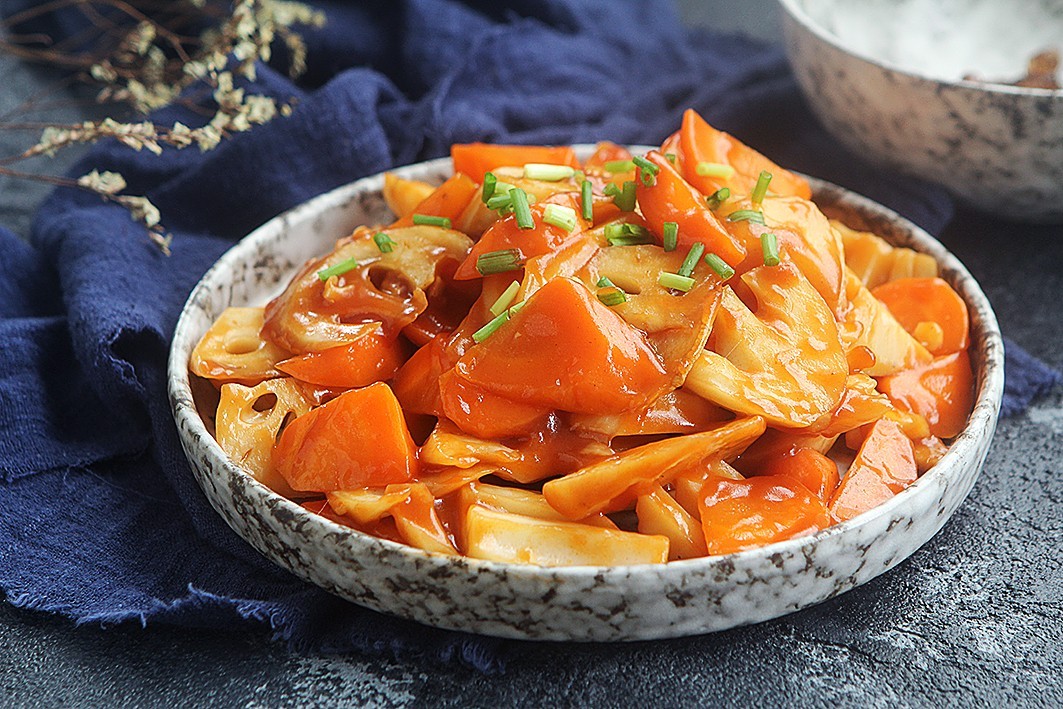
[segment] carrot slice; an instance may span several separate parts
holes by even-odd
[[[839,483],[839,474],[837,464],[825,455],[811,448],[805,447],[799,447],[783,455],[771,459],[764,464],[760,472],[767,475],[783,475],[798,481],[825,502],[829,500]]]
[[[831,522],[830,514],[822,501],[799,482],[787,476],[771,475],[738,480],[719,477],[712,477],[704,483],[699,498],[700,515],[706,541],[707,553],[711,555],[728,554],[750,548],[810,534],[830,526]]]
[[[602,168],[606,163],[617,161],[630,160],[632,156],[630,152],[627,148],[607,141],[597,143],[595,152],[584,162],[584,168]]]
[[[525,306],[487,340],[471,348],[458,362],[455,368],[456,375],[486,391],[522,404],[579,413],[618,413],[643,405],[667,383],[667,374],[642,333],[629,325],[615,312],[603,304],[580,282],[566,278],[554,278],[534,293]]]
[[[941,438],[951,438],[957,436],[963,429],[973,406],[974,396],[974,383],[969,357],[965,349],[955,353],[934,359],[930,364],[878,379],[878,387],[898,408],[923,416],[929,424],[931,434]]]
[[[323,492],[385,485],[409,481],[417,472],[416,448],[408,431],[398,402],[386,384],[378,383],[365,388],[351,390],[295,419],[283,430],[273,452],[273,460],[278,471],[294,490]]]
[[[969,319],[965,302],[947,282],[940,278],[900,278],[874,288],[871,293],[886,305],[892,314],[908,333],[915,335],[921,323],[936,323],[941,329],[941,343],[926,343],[931,353],[937,356],[956,352],[967,348],[969,340]]]
[[[690,183],[704,194],[710,194],[723,187],[728,187],[734,194],[747,195],[751,193],[761,172],[766,171],[772,174],[770,189],[775,195],[790,195],[811,199],[811,190],[806,180],[782,168],[755,150],[728,134],[714,128],[692,109],[686,109],[680,131],[682,149],[684,156],[683,174]],[[697,175],[696,165],[702,162],[730,165],[735,171],[733,176],[726,178]]]
[[[512,400],[491,392],[456,375],[455,370],[449,370],[438,379],[442,413],[465,432],[482,438],[493,439],[513,437],[530,433],[538,428],[539,423],[549,412],[549,408]]]
[[[389,379],[403,363],[404,357],[403,346],[394,338],[385,337],[381,332],[371,332],[349,344],[287,359],[276,365],[278,369],[301,381],[325,387],[348,388],[364,387],[375,382]]]
[[[547,146],[505,145],[478,143],[454,144],[451,148],[451,155],[456,173],[462,173],[478,182],[482,181],[485,173],[501,166],[522,166],[529,163],[559,164],[579,168],[573,149],[567,146]]]
[[[830,501],[830,511],[840,520],[848,520],[879,505],[903,490],[917,479],[917,470],[911,442],[898,425],[886,419],[875,422]]]
[[[531,229],[521,229],[517,224],[515,215],[510,215],[495,222],[473,247],[454,275],[455,280],[479,279],[481,275],[477,268],[477,260],[484,254],[500,250],[517,249],[525,261],[555,252],[575,239],[580,238],[588,223],[577,216],[577,227],[571,232],[545,221],[544,216],[547,204],[534,204],[530,208],[535,226]],[[566,197],[559,197],[551,201],[571,208],[578,216],[580,212],[579,200]]]
[[[396,372],[392,385],[396,397],[406,413],[442,416],[442,406],[439,390],[439,379],[445,370],[443,359],[444,338],[437,338],[416,351]]]
[[[409,213],[403,216],[393,223],[390,228],[409,226],[413,225],[413,218],[414,214],[443,217],[456,223],[472,199],[478,195],[479,187],[473,180],[463,174],[455,174],[447,180],[421,202]]]
[[[662,234],[664,222],[675,222],[678,226],[678,247],[682,252],[688,249],[696,242],[702,242],[707,253],[715,253],[733,267],[741,263],[746,253],[745,247],[723,227],[712,211],[708,209],[701,195],[683,179],[667,159],[656,150],[647,154],[647,159],[659,168],[652,185],[643,183],[641,168],[636,183],[637,198],[647,222],[656,235]]]

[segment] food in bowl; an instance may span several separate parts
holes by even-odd
[[[391,225],[363,225],[300,270],[283,293],[262,308],[226,308],[191,354],[190,372],[218,387],[214,433],[225,454],[259,481],[319,514],[366,533],[442,554],[551,566],[648,564],[733,552],[812,533],[864,513],[899,492],[937,462],[968,419],[973,395],[965,302],[940,278],[934,259],[828,220],[811,201],[807,183],[688,111],[678,132],[645,156],[605,143],[583,164],[565,147],[454,145],[454,176],[439,186],[389,177],[384,193],[397,218]]]

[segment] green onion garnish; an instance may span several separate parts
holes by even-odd
[[[396,242],[395,242],[385,233],[379,232],[373,235],[373,239],[380,252],[385,253],[391,253]]]
[[[575,168],[568,166],[555,164],[533,163],[524,164],[524,178],[531,179],[555,182],[571,178],[575,175]]]
[[[707,205],[711,210],[715,210],[725,201],[730,197],[730,188],[724,187],[715,192],[706,199]]]
[[[414,214],[412,220],[415,225],[425,225],[441,227],[447,229],[451,229],[451,220],[445,217],[420,214]]]
[[[507,312],[508,312],[511,318],[517,315],[518,312],[524,308],[528,301],[524,300],[520,302],[515,304],[509,308]]]
[[[665,157],[673,166],[676,162],[677,157],[675,153],[668,152],[664,154]]]
[[[571,232],[577,227],[577,216],[575,210],[565,206],[556,204],[548,204],[545,208],[543,217],[543,221],[566,231]]]
[[[505,311],[515,298],[520,287],[520,283],[514,280],[503,292],[489,309],[492,314],[497,317]]]
[[[582,217],[587,220],[593,220],[592,188],[590,181],[584,181],[581,186],[581,209]]]
[[[511,195],[507,193],[508,194],[496,195],[488,199],[486,203],[487,207],[492,210],[499,210],[511,208],[513,204]]]
[[[760,206],[767,193],[768,187],[772,177],[772,173],[765,171],[761,171],[756,184],[751,194],[751,201],[754,206]]]
[[[717,275],[724,280],[731,278],[735,273],[734,269],[727,264],[723,259],[714,253],[705,254],[704,260]]]
[[[481,275],[488,275],[520,269],[523,265],[524,261],[523,255],[519,249],[511,248],[483,253],[477,257],[476,267]]]
[[[614,183],[610,182],[604,189],[604,194],[607,196],[615,197],[621,194],[620,188]]]
[[[649,173],[654,175],[658,174],[660,168],[642,156],[634,156],[631,161],[634,165]]]
[[[695,242],[691,247],[681,266],[678,270],[678,275],[686,277],[691,277],[696,266],[704,252],[705,246],[699,242]]]
[[[357,259],[349,258],[330,267],[320,270],[317,275],[323,283],[333,276],[338,276],[348,272],[358,267]]]
[[[677,247],[678,237],[678,224],[675,222],[664,222],[662,232],[663,240],[663,247],[666,252],[674,251]]]
[[[778,266],[780,261],[777,238],[772,232],[767,232],[760,235],[764,265],[771,267]]]
[[[497,177],[491,172],[485,173],[482,189],[481,200],[486,204],[490,198],[494,196],[497,182]]]
[[[667,272],[661,272],[658,277],[657,282],[663,287],[688,292],[693,286],[695,282],[693,278],[683,276],[678,274]]]
[[[634,211],[636,204],[636,187],[634,182],[630,181],[625,181],[622,189],[620,193],[614,197],[614,202],[623,212],[630,212]]]
[[[603,167],[606,172],[615,174],[616,173],[625,173],[634,170],[635,164],[632,160],[615,160],[604,163]]]
[[[750,221],[754,223],[762,225],[765,224],[763,213],[758,210],[743,209],[732,212],[728,217],[728,222]]]
[[[596,284],[598,288],[617,287],[607,276],[603,276],[599,278]]]
[[[482,343],[504,324],[510,317],[508,309],[495,317],[477,331],[473,333],[472,337],[476,343]]]
[[[696,174],[700,176],[729,179],[735,175],[735,169],[731,166],[726,164],[707,162],[698,162],[695,167]]]
[[[528,197],[525,191],[516,187],[508,193],[512,200],[513,208],[518,228],[524,230],[533,229],[535,225],[533,217],[529,207]]]
[[[611,307],[618,305],[627,301],[626,293],[614,286],[600,291],[597,295],[598,299],[606,306]]]
[[[623,223],[612,223],[605,226],[604,234],[610,245],[617,246],[624,246],[650,244],[654,242],[649,231],[640,225]]]

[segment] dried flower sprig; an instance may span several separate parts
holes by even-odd
[[[205,152],[216,147],[226,138],[290,113],[292,107],[269,96],[249,93],[237,84],[256,77],[256,62],[270,60],[274,41],[282,41],[289,53],[289,73],[294,77],[306,70],[306,46],[295,26],[322,27],[325,15],[302,3],[283,0],[234,0],[230,6],[217,0],[178,0],[160,5],[156,0],[58,0],[44,5],[52,11],[66,7],[81,9],[100,30],[87,52],[62,52],[57,45],[40,47],[14,36],[11,41],[0,41],[0,47],[19,56],[75,70],[78,80],[101,87],[95,97],[97,103],[125,105],[134,112],[142,114],[179,102],[211,117],[195,128],[179,122],[163,126],[150,120],[128,121],[110,117],[73,124],[45,124],[36,143],[16,155],[0,160],[0,174],[80,187],[127,208],[134,219],[146,227],[153,241],[167,254],[172,240],[161,226],[159,210],[144,196],[120,194],[127,185],[119,173],[94,171],[76,180],[25,173],[5,166],[12,163],[40,156],[51,156],[68,147],[113,138],[132,149],[160,154],[165,148],[182,149],[194,146]],[[198,85],[209,89],[210,101],[206,104],[191,97]],[[33,9],[7,19],[12,27],[36,14]],[[182,33],[193,27],[206,27],[191,37]],[[130,24],[116,23],[115,16]],[[109,10],[107,18],[99,10]]]

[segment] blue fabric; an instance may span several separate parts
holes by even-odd
[[[129,193],[147,193],[160,207],[174,238],[172,258],[161,256],[122,209],[80,192],[60,189],[41,207],[30,246],[0,228],[0,524],[0,586],[12,604],[61,614],[82,623],[136,622],[219,628],[265,625],[295,647],[337,651],[358,650],[433,657],[492,671],[501,668],[503,642],[428,629],[347,604],[276,569],[235,536],[213,512],[196,486],[180,450],[165,391],[165,364],[170,334],[186,295],[207,268],[237,239],[273,215],[337,186],[396,165],[445,154],[451,142],[479,140],[522,142],[658,142],[675,127],[687,105],[786,164],[840,183],[889,205],[936,233],[951,217],[951,203],[940,191],[907,181],[893,181],[842,152],[818,127],[802,103],[779,50],[742,39],[686,32],[665,0],[619,3],[612,0],[407,0],[400,2],[321,3],[330,24],[309,34],[310,69],[298,85],[265,66],[253,90],[298,102],[293,114],[229,141],[211,153],[167,151],[158,158],[108,143],[98,145],[78,169],[118,170],[129,180]],[[1023,409],[1054,374],[1009,344],[1009,413]],[[56,11],[21,29],[66,36],[78,30],[78,18]],[[191,116],[169,109],[157,120],[195,122]],[[28,2],[8,2],[4,10],[13,13]]]

